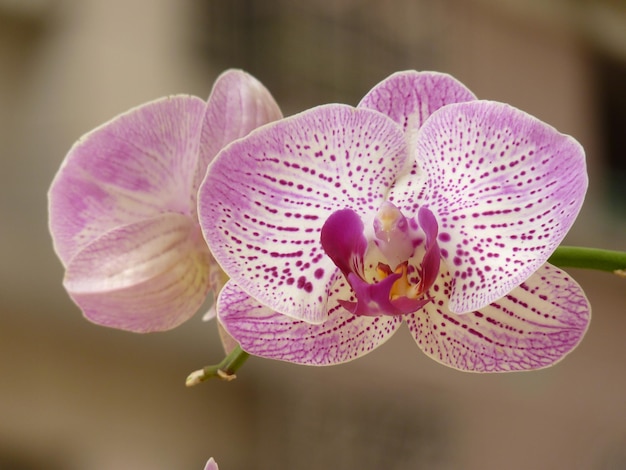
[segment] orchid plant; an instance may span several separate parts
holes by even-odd
[[[230,70],[221,75],[216,81],[208,101],[192,96],[182,95],[166,97],[130,110],[83,136],[69,151],[49,190],[49,222],[55,249],[66,270],[64,287],[89,320],[100,325],[137,332],[163,331],[176,327],[188,319],[198,310],[210,291],[216,295],[225,281],[224,274],[213,258],[202,236],[197,215],[197,191],[209,164],[221,148],[259,126],[281,117],[281,112],[269,92],[254,78],[240,70]]]

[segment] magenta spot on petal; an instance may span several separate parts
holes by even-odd
[[[324,272],[325,271],[321,268],[319,268],[315,270],[314,274],[315,278],[319,279],[323,276]]]
[[[456,255],[453,259],[453,261],[456,266],[460,266],[462,263],[462,259],[457,256]]]
[[[449,234],[444,232],[443,232],[439,234],[438,239],[443,242],[449,242],[451,238]]]

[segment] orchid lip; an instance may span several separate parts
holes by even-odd
[[[402,212],[392,203],[385,201],[381,205],[373,223],[375,234],[373,240],[366,240],[362,219],[352,209],[344,209],[333,213],[323,225],[321,239],[322,245],[327,254],[346,277],[356,297],[356,302],[345,300],[339,301],[343,307],[357,316],[401,315],[417,311],[430,301],[426,293],[433,284],[439,271],[440,252],[436,242],[437,224],[434,215],[426,208],[420,208],[417,219],[423,226],[422,230],[413,230]],[[425,249],[423,257],[415,256],[417,246],[421,243],[423,236],[421,232],[425,233],[426,243],[420,253]]]

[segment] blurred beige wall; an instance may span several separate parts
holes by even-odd
[[[206,383],[195,389],[184,389],[184,377],[192,370],[221,359],[214,325],[201,322],[200,315],[173,332],[144,337],[97,327],[86,322],[61,289],[62,269],[54,255],[46,226],[46,190],[67,150],[79,136],[130,107],[166,94],[187,93],[207,97],[212,82],[223,67],[249,65],[289,114],[321,102],[340,100],[353,103],[378,81],[399,69],[436,69],[452,73],[483,98],[509,102],[575,136],[587,148],[591,185],[587,203],[569,238],[570,242],[626,250],[625,223],[611,219],[605,210],[603,153],[591,56],[599,46],[619,55],[621,36],[594,40],[572,9],[575,1],[393,0],[389,2],[208,0],[40,0],[30,9],[0,0],[0,381],[0,468],[31,469],[198,469],[213,454],[224,470],[257,468],[280,469],[338,468],[527,469],[609,469],[626,467],[626,400],[624,280],[602,273],[573,272],[592,300],[595,319],[582,345],[558,366],[539,372],[493,376],[461,375],[424,358],[404,328],[381,349],[354,364],[318,370],[252,358],[233,383]],[[261,40],[246,36],[241,16],[264,22]]]

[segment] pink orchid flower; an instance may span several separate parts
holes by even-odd
[[[205,467],[204,470],[219,470],[217,464],[213,458],[210,458]]]
[[[216,295],[226,279],[211,255],[201,233],[197,213],[197,190],[211,161],[221,148],[259,126],[281,117],[280,111],[271,95],[257,80],[242,71],[230,70],[221,75],[215,83],[208,101],[192,96],[180,95],[163,98],[132,109],[83,136],[68,153],[49,190],[49,223],[56,251],[66,270],[63,286],[88,319],[97,324],[137,332],[163,331],[173,328],[190,318],[202,304],[211,289]]]
[[[220,293],[217,306],[219,318],[229,333],[251,354],[303,364],[328,365],[346,362],[369,352],[389,338],[404,321],[423,352],[443,364],[465,371],[492,372],[535,369],[553,365],[581,341],[590,319],[590,307],[580,287],[566,273],[545,262],[574,222],[588,187],[584,151],[576,141],[535,118],[506,104],[479,100],[459,82],[446,74],[408,72],[394,74],[369,91],[357,108],[336,104],[321,106],[260,128],[218,153],[199,192],[200,224],[212,253],[231,279]]]

